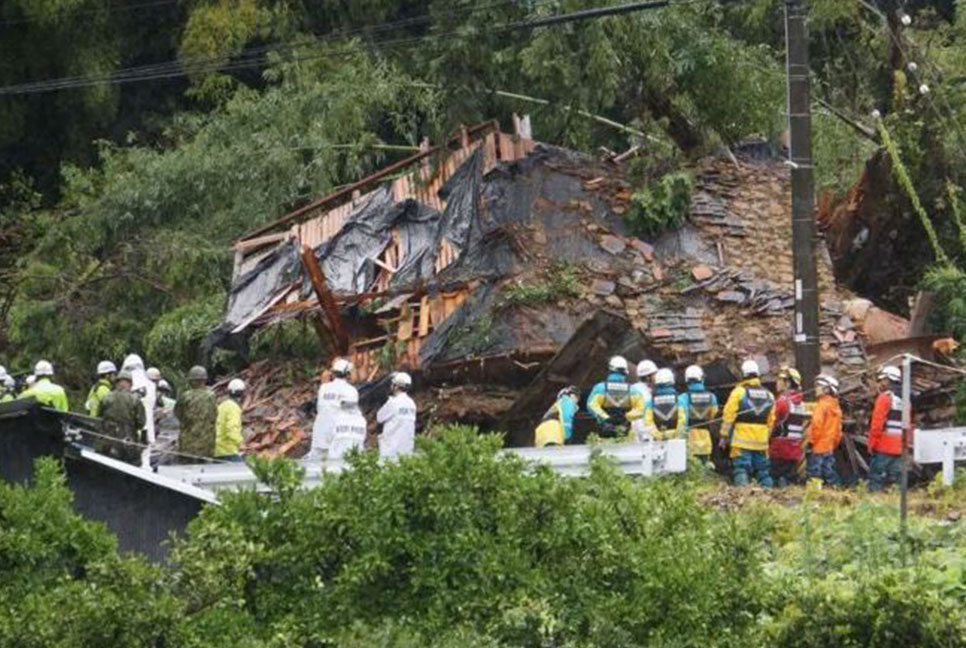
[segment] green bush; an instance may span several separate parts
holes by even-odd
[[[625,216],[625,220],[628,226],[635,235],[643,237],[654,237],[667,230],[680,226],[684,221],[690,205],[690,199],[694,186],[694,181],[690,174],[683,172],[673,172],[663,175],[659,180],[644,187],[632,195],[631,208]]]

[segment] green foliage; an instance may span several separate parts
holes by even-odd
[[[936,303],[940,305],[935,314],[933,323],[936,330],[950,333],[960,340],[966,339],[966,273],[960,267],[936,265],[926,269],[922,284],[923,288],[936,294]]]
[[[316,367],[326,354],[315,328],[309,324],[308,320],[304,318],[297,320],[289,320],[259,329],[249,340],[249,358],[252,363],[264,360],[278,361],[289,360],[302,360]]]
[[[145,337],[145,350],[152,363],[162,367],[181,368],[196,364],[201,360],[198,356],[198,343],[221,321],[224,298],[213,297],[185,304],[165,313],[158,319]]]
[[[504,302],[508,305],[531,305],[570,299],[580,295],[580,277],[578,268],[569,264],[555,264],[547,274],[546,278],[524,282],[516,281],[509,284],[504,288],[503,295]]]
[[[179,604],[162,586],[160,569],[135,558],[122,558],[117,555],[115,540],[101,524],[84,521],[73,511],[71,494],[58,464],[49,458],[37,461],[35,480],[31,489],[0,483],[0,646],[27,648],[151,645],[165,633],[178,615]]]
[[[382,465],[374,452],[356,452],[348,458],[353,470],[327,477],[317,489],[301,490],[304,467],[290,460],[250,459],[250,466],[271,492],[245,491],[223,495],[221,505],[206,507],[174,545],[171,563],[162,569],[117,556],[114,541],[101,525],[82,521],[70,508],[70,496],[56,462],[41,460],[33,487],[0,486],[0,646],[166,645],[174,648],[220,646],[429,646],[433,648],[771,646],[794,648],[837,646],[958,646],[966,636],[966,526],[910,515],[907,547],[901,545],[895,501],[824,492],[807,494],[801,504],[749,497],[740,509],[723,513],[705,499],[713,484],[697,475],[654,479],[627,478],[597,456],[587,478],[567,478],[499,452],[500,438],[450,426],[419,442],[421,453]],[[961,509],[962,487],[930,493]]]
[[[631,208],[625,216],[626,223],[634,234],[641,237],[654,237],[667,230],[682,225],[687,214],[694,185],[694,179],[687,172],[670,172],[656,181],[633,193]]]
[[[492,337],[493,317],[489,312],[469,322],[464,324],[453,331],[448,342],[452,348],[465,355],[479,354],[487,350],[492,344]]]

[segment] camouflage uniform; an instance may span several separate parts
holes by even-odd
[[[175,414],[180,422],[179,445],[178,452],[199,457],[212,457],[214,453],[217,412],[216,398],[213,392],[206,387],[189,389],[179,398],[175,406]],[[201,460],[182,457],[178,460],[184,463],[196,463]]]
[[[143,433],[145,425],[145,410],[138,395],[130,391],[115,390],[100,399],[99,410],[102,421],[102,433],[113,438],[140,444],[144,442]],[[105,440],[95,444],[100,451],[125,461],[138,462],[142,449],[138,446],[115,443]]]

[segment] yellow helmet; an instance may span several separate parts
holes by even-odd
[[[782,367],[778,377],[790,380],[794,384],[797,386],[801,386],[802,380],[801,375],[798,370],[792,367]]]

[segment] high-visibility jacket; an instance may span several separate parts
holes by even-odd
[[[587,400],[587,408],[599,424],[613,419],[615,423],[631,422],[644,417],[645,403],[640,392],[629,384],[624,374],[617,372],[611,372],[605,381],[596,384],[591,391]]]
[[[578,402],[570,396],[562,396],[550,407],[544,415],[543,420],[535,432],[535,447],[542,447],[552,444],[562,445],[572,437],[574,419],[579,407]]]
[[[224,400],[218,405],[217,412],[214,456],[219,457],[239,454],[243,441],[242,408],[234,399],[229,398]]]
[[[731,392],[723,410],[723,419],[722,434],[731,440],[732,457],[739,456],[741,450],[759,451],[768,452],[770,432],[774,422],[774,396],[763,386],[757,377],[741,381]]]
[[[803,393],[799,390],[789,389],[779,395],[775,402],[773,434],[769,445],[770,455],[772,459],[796,462],[801,461],[803,454],[803,436],[805,428],[808,423],[812,404],[805,401]]]
[[[687,422],[687,415],[685,410],[679,406],[678,396],[673,387],[657,387],[646,407],[645,414],[645,425],[652,433],[654,440],[659,441],[678,438],[684,438]]]
[[[64,412],[68,411],[68,401],[65,390],[61,386],[54,383],[46,376],[38,378],[36,382],[29,388],[20,394],[20,398],[23,399],[32,397],[36,399],[38,403]]]
[[[903,406],[902,399],[896,394],[892,392],[879,393],[875,400],[870,425],[868,439],[870,451],[892,455],[901,455],[902,428],[902,412]]]
[[[706,390],[703,382],[697,381],[688,382],[688,391],[679,396],[679,406],[686,413],[687,436],[688,449],[690,454],[696,456],[709,456],[712,451],[712,444],[710,430],[711,421],[717,417],[719,407],[716,395],[712,392]]]
[[[90,390],[85,404],[85,408],[90,416],[95,417],[99,416],[100,408],[100,403],[103,398],[112,391],[112,384],[108,379],[101,378],[94,384]]]
[[[806,440],[812,451],[819,454],[826,454],[835,450],[838,446],[842,437],[842,411],[837,397],[826,394],[820,396],[813,410],[810,424],[806,432]]]

